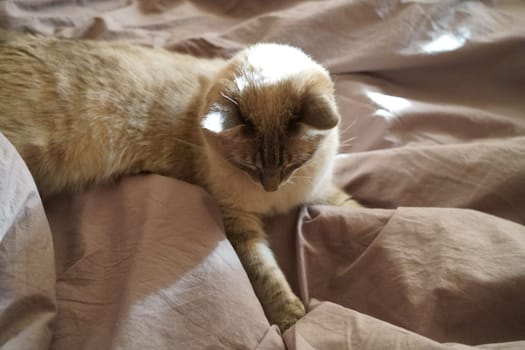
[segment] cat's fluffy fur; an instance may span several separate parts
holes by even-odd
[[[63,191],[76,190],[123,175],[147,172],[163,174],[203,186],[215,197],[221,207],[227,233],[244,266],[269,318],[284,330],[304,314],[303,304],[292,292],[267,245],[261,220],[263,216],[285,212],[302,203],[323,203],[336,204],[353,203],[347,195],[332,185],[332,170],[338,145],[338,114],[333,95],[333,85],[327,71],[299,50],[290,46],[273,44],[257,44],[242,51],[229,60],[199,58],[120,43],[61,40],[0,32],[0,129],[15,146],[28,165],[42,194],[47,195]]]

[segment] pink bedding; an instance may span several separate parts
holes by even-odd
[[[337,181],[368,208],[352,209],[323,206],[302,207],[290,214],[266,220],[274,251],[294,289],[308,307],[308,314],[284,334],[269,324],[238,259],[226,238],[216,202],[202,189],[177,180],[154,175],[131,177],[75,195],[63,195],[41,202],[26,166],[6,139],[0,136],[0,349],[404,349],[525,349],[525,4],[521,1],[279,1],[134,1],[114,0],[88,1],[17,0],[0,3],[0,27],[55,36],[123,40],[207,56],[228,54],[257,41],[279,41],[300,46],[333,72],[343,120],[341,156],[338,160]]]

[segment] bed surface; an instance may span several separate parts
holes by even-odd
[[[190,184],[157,175],[127,177],[113,185],[98,186],[78,195],[63,195],[41,202],[28,170],[8,140],[0,135],[0,349],[413,349],[525,349],[525,4],[521,1],[280,1],[91,1],[15,0],[0,3],[0,28],[64,37],[121,40],[204,56],[228,56],[253,42],[270,41],[288,43],[301,47],[330,70],[336,83],[337,100],[343,120],[341,153],[337,163],[337,182],[368,208],[354,209],[310,205],[265,222],[274,251],[294,290],[308,306],[308,314],[283,335],[268,322],[239,261],[226,237],[216,202],[203,190]]]

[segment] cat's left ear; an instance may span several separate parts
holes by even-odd
[[[215,133],[220,133],[226,130],[230,129],[243,123],[239,115],[239,112],[236,106],[225,105],[221,104],[215,103],[210,108],[207,113],[201,120],[201,127]]]
[[[335,102],[331,99],[321,94],[312,94],[306,96],[303,100],[303,102],[300,113],[300,121],[316,129],[323,130],[328,130],[337,126],[339,122],[340,118]]]

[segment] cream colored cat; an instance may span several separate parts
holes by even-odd
[[[63,191],[74,191],[124,175],[151,172],[167,175],[205,187],[221,206],[227,234],[245,268],[269,319],[285,330],[304,314],[303,304],[292,292],[268,247],[261,220],[265,216],[284,212],[305,203],[353,204],[347,195],[332,185],[332,170],[337,149],[339,116],[335,105],[332,82],[326,70],[295,47],[273,44],[257,44],[242,51],[229,60],[205,59],[118,43],[87,41],[60,40],[0,32],[0,130],[15,146],[28,165],[43,196]]]

